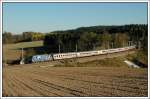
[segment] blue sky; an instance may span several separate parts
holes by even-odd
[[[147,24],[147,3],[3,3],[3,31],[6,31],[11,32],[16,34],[21,33],[26,31],[45,32],[49,32],[57,30],[61,30],[74,29],[80,27],[86,26],[105,25],[114,25],[135,24]]]

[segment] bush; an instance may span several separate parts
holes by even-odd
[[[28,58],[26,57],[30,57],[36,54],[36,52],[32,47],[31,49],[27,49],[25,53],[25,57]]]

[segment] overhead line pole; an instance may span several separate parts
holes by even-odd
[[[76,55],[75,62],[78,63],[77,60],[78,54],[77,56],[78,47],[76,43],[76,48],[75,52],[76,50]]]
[[[22,61],[23,59],[23,47],[22,49]]]
[[[76,45],[76,53],[77,51],[77,43]]]
[[[21,56],[22,58],[20,62],[20,64],[24,64],[24,58],[23,51],[23,47],[21,53],[22,55]]]
[[[109,41],[107,41],[107,50],[109,49]],[[108,56],[108,51],[107,51],[106,55],[106,59]]]
[[[110,44],[112,45],[111,48],[113,48],[113,42]]]
[[[59,54],[60,52],[60,43],[59,45]]]

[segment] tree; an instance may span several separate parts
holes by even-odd
[[[13,43],[12,33],[10,32],[4,32],[2,35],[2,39],[4,44],[9,43]]]
[[[96,44],[97,40],[97,36],[96,33],[92,32],[86,32],[82,34],[79,41],[78,46],[79,46],[79,50],[89,50],[93,49],[93,45]]]
[[[104,32],[101,36],[101,40],[102,44],[101,42],[101,47],[107,49],[105,48],[110,48],[110,43],[112,40],[112,38],[110,34],[106,31],[104,31]]]
[[[115,36],[114,43],[115,47],[122,47],[127,46],[128,42],[128,38],[127,34],[123,33],[116,33]]]
[[[23,34],[23,40],[26,41],[32,41],[32,33],[34,32],[23,32],[22,36]]]

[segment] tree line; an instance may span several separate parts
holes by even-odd
[[[3,40],[3,44],[8,44],[15,43],[24,42],[33,41],[44,40],[44,34],[39,32],[24,32],[21,34],[16,34],[14,35],[10,32],[4,32],[2,35],[2,40],[3,38],[2,42]]]
[[[132,25],[113,26],[101,26],[83,27],[72,30],[61,31],[57,31],[51,32],[45,35],[44,42],[44,46],[47,47],[49,53],[54,52],[54,53],[59,52],[59,45],[60,47],[61,52],[68,52],[75,51],[76,49],[76,44],[77,46],[77,50],[80,51],[85,51],[99,49],[104,49],[121,47],[131,45],[131,43],[141,47],[139,48],[142,49],[146,54],[148,51],[148,28],[147,24],[130,24]]]

